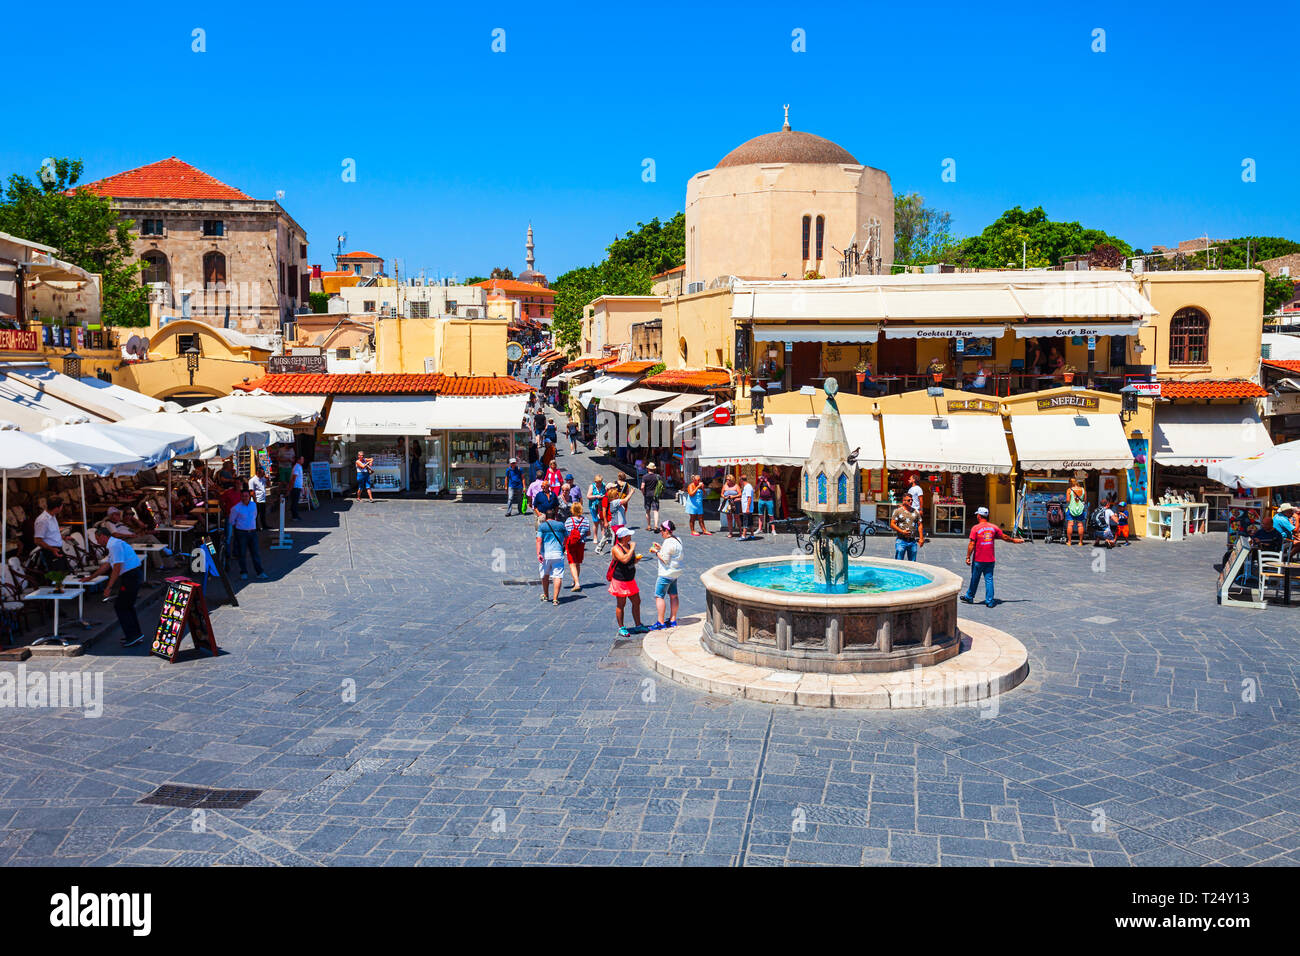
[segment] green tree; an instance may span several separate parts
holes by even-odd
[[[462,280],[461,285],[474,285],[488,280],[488,276],[476,276],[478,275]]]
[[[309,297],[310,306],[313,314],[324,314],[328,312],[328,302],[330,297],[328,293],[322,292],[310,292]]]
[[[514,280],[515,276],[511,269],[507,267],[494,267],[489,277],[491,279]]]
[[[106,323],[122,326],[142,326],[148,324],[148,293],[138,278],[143,265],[132,252],[131,221],[121,219],[109,200],[77,185],[83,172],[83,161],[60,158],[42,168],[35,180],[16,174],[10,176],[0,208],[0,231],[58,248],[63,259],[101,276],[102,314]]]
[[[1027,211],[1018,206],[1006,211],[980,234],[961,240],[952,251],[951,262],[981,268],[1018,267],[1023,263],[1032,269],[1059,265],[1064,257],[1088,254],[1099,245],[1112,246],[1124,256],[1132,255],[1132,247],[1122,240],[1097,229],[1084,228],[1080,223],[1050,221],[1041,206]]]
[[[894,250],[894,263],[901,265],[921,265],[941,262],[952,253],[954,241],[951,231],[951,214],[945,211],[927,207],[923,196],[914,192],[909,194],[895,194]]]

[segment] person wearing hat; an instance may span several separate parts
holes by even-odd
[[[1288,503],[1282,503],[1277,508],[1272,520],[1272,525],[1275,531],[1284,538],[1294,541],[1300,539],[1300,535],[1297,534],[1297,527],[1294,515],[1295,510],[1294,506]]]
[[[657,622],[649,628],[655,630],[676,627],[679,608],[678,579],[682,572],[683,549],[681,541],[675,535],[675,524],[670,520],[664,520],[659,528],[662,541],[652,545],[651,550],[658,562],[655,595]],[[666,616],[665,612],[670,609],[671,613]]]
[[[510,517],[512,506],[517,514],[522,514],[522,501],[524,485],[523,473],[519,466],[517,458],[511,458],[506,472],[507,490],[507,500],[505,508],[505,514]]]
[[[980,578],[985,578],[985,604],[991,608],[995,605],[994,588],[995,540],[1000,538],[1015,544],[1025,543],[1021,537],[1008,537],[999,527],[988,520],[989,512],[988,507],[979,507],[976,512],[978,520],[971,530],[965,561],[972,569],[971,583],[966,594],[960,596],[961,601],[968,604],[973,603]]]
[[[637,557],[635,550],[632,531],[625,526],[620,526],[615,533],[611,564],[607,577],[609,584],[608,590],[616,599],[616,618],[619,636],[626,637],[635,633],[642,633],[649,629],[641,625],[639,588],[635,579]],[[624,605],[630,597],[634,626],[630,628],[624,625]]]
[[[646,527],[654,532],[659,532],[659,519],[660,501],[659,496],[662,490],[663,483],[658,473],[656,463],[652,461],[646,465],[646,469],[640,485],[646,516]]]

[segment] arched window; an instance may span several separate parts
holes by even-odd
[[[218,252],[209,252],[203,256],[203,272],[205,289],[217,291],[223,291],[227,280],[226,269],[226,259],[224,255]]]
[[[802,260],[809,260],[810,245],[811,216],[805,215],[802,219]]]
[[[825,227],[825,216],[819,215],[816,220],[816,258],[819,260],[823,258],[824,239]]]
[[[152,283],[166,283],[169,279],[169,269],[166,256],[162,252],[155,250],[151,250],[144,253],[142,257],[144,267],[141,273],[141,280],[143,285],[148,285]]]
[[[843,473],[839,475],[837,482],[837,504],[844,505],[848,502],[848,477]]]
[[[808,472],[805,471],[803,477],[803,500],[807,501],[810,500],[810,478]]]
[[[688,344],[685,337],[679,337],[679,351],[681,359],[685,363],[688,359]]]
[[[1169,361],[1171,365],[1204,364],[1208,361],[1208,332],[1209,318],[1203,311],[1192,307],[1186,307],[1176,311],[1171,319],[1170,332]]]
[[[827,504],[828,496],[828,480],[824,472],[818,472],[817,479],[818,503],[822,505]]]

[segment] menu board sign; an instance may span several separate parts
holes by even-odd
[[[218,651],[202,589],[193,581],[183,577],[168,578],[168,588],[162,606],[159,625],[150,649],[152,654],[165,658],[170,662],[175,662],[180,643],[188,632],[196,647],[205,647],[216,657]]]

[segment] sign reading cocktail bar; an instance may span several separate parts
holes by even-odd
[[[1067,407],[1088,410],[1099,410],[1099,398],[1077,395],[1059,395],[1048,398],[1041,398],[1037,400],[1037,409],[1041,411],[1056,408]]]
[[[2,329],[0,333],[0,351],[13,351],[36,352],[40,350],[39,334],[33,330],[24,330]]]

